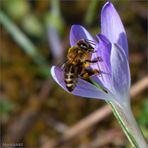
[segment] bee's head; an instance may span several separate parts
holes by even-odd
[[[78,41],[77,44],[79,47],[87,52],[93,52],[94,50],[94,48],[84,39],[82,39]]]

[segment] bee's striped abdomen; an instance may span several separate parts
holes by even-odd
[[[65,68],[64,76],[64,80],[66,87],[68,90],[69,92],[70,90],[70,92],[74,90],[74,89],[77,85],[78,71],[76,66],[71,64],[67,64]]]
[[[73,89],[76,87],[77,83],[77,80],[74,75],[74,73],[73,73],[67,72],[69,73],[65,73],[64,77],[65,75],[65,81],[64,79],[66,86],[66,87],[70,92],[74,90]]]

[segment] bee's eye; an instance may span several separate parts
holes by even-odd
[[[88,48],[86,44],[82,43],[81,42],[80,47],[83,49],[87,49]]]

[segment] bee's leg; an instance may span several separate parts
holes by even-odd
[[[96,75],[101,73],[99,70],[95,69],[85,69],[80,76],[81,78],[86,79],[87,79],[91,76]]]
[[[98,62],[102,62],[104,60],[100,57],[95,58],[98,59]]]
[[[101,57],[98,57],[92,60],[87,60],[89,59],[85,60],[85,62],[92,63],[102,62],[103,61]]]

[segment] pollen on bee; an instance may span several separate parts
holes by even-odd
[[[85,67],[89,67],[91,65],[89,63],[85,63],[84,65]]]
[[[102,72],[100,71],[99,71],[95,69],[93,70],[94,72],[94,74],[98,74]]]
[[[86,72],[83,76],[84,79],[87,79],[89,76],[88,72],[87,74]]]
[[[72,49],[73,48],[69,48],[68,51],[68,53],[70,53]]]
[[[74,65],[78,64],[74,61],[71,63]]]

